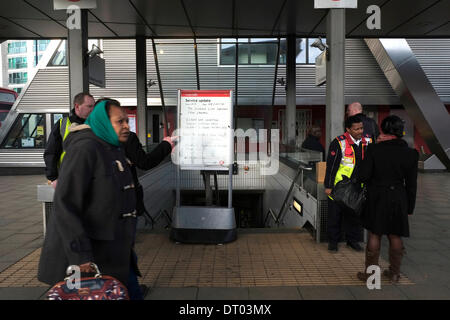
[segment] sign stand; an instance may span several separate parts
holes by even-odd
[[[233,128],[233,107],[231,90],[178,90],[178,129],[180,130],[176,169],[176,205],[174,209],[170,237],[174,241],[182,243],[197,243],[222,244],[236,240],[237,235],[234,209],[232,205],[232,195],[233,143],[234,139]],[[228,171],[228,207],[208,206],[182,206],[180,197],[181,187],[181,170]],[[205,172],[206,180],[210,178],[210,174]],[[206,191],[211,182],[207,181]],[[192,132],[195,132],[195,136],[192,140]]]

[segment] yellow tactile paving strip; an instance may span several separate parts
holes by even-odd
[[[242,233],[235,242],[223,245],[203,245],[175,244],[169,240],[167,234],[139,234],[136,249],[139,259],[139,264],[143,277],[139,282],[154,287],[243,287],[266,286],[287,286],[366,285],[356,279],[356,273],[362,270],[364,263],[364,253],[357,253],[341,244],[338,253],[328,253],[326,244],[316,244],[308,233]],[[41,248],[0,273],[0,287],[29,287],[46,286],[37,280],[36,275]],[[403,276],[399,284],[413,284],[409,279]],[[387,261],[380,260],[382,270],[388,266]],[[387,281],[383,279],[382,284],[387,285]]]

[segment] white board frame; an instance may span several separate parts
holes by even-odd
[[[193,92],[199,92],[200,96],[202,92],[222,92],[226,91],[229,92],[229,111],[228,126],[230,130],[229,139],[229,159],[228,157],[229,163],[226,165],[219,166],[202,164],[203,165],[182,165],[180,153],[181,153],[181,141],[184,137],[180,136],[179,141],[180,148],[177,148],[178,152],[177,158],[178,158],[180,170],[197,170],[220,171],[228,171],[232,168],[233,162],[233,154],[234,148],[233,143],[234,141],[233,112],[234,107],[233,102],[233,90],[183,90],[179,89],[178,92],[177,115],[177,128],[182,130],[181,126],[182,108],[181,101],[182,103],[181,97],[182,93],[186,91]]]

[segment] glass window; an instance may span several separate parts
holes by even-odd
[[[277,38],[253,38],[249,39],[245,38],[243,39],[239,39],[239,56],[238,60],[240,65],[275,65],[277,50]],[[236,39],[229,38],[231,39],[220,39],[220,65],[235,65],[236,44]],[[309,45],[307,46],[308,39],[304,38],[298,38],[296,42],[296,64],[302,64],[315,63],[315,57],[321,52],[311,51],[313,55],[312,57],[308,57]],[[280,49],[279,64],[286,64],[287,45],[285,37],[284,39],[280,39]],[[309,39],[311,44],[316,39]]]
[[[53,119],[52,124],[53,122],[53,125],[62,118],[68,116],[68,114],[66,113],[62,113],[64,114],[52,114]]]
[[[12,84],[23,84],[27,83],[27,72],[18,72],[14,73],[10,73],[9,76],[9,83]]]
[[[311,64],[315,64],[315,60],[317,56],[319,56],[322,52],[321,50],[315,47],[312,47],[311,45],[318,38],[310,38],[312,39],[308,39],[308,63]],[[325,45],[326,41],[326,38],[322,38],[322,41]]]
[[[25,53],[27,52],[26,41],[16,41],[8,43],[8,53],[11,54]]]
[[[10,58],[8,59],[8,63],[9,69],[14,69],[27,68],[27,57],[13,57],[15,58]]]
[[[42,57],[42,54],[41,54],[37,56],[34,56],[34,66],[36,66],[38,64]]]
[[[23,88],[21,87],[17,87],[12,89],[19,94],[20,94]]]
[[[45,114],[21,114],[16,121],[12,129],[9,133],[2,148],[24,149],[31,148],[45,148]]]
[[[66,51],[66,40],[63,40],[59,46],[57,51],[52,58],[49,63],[49,66],[67,66]]]

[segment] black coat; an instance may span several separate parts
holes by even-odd
[[[389,234],[408,237],[409,233],[408,215],[412,214],[414,210],[415,204],[417,185],[418,152],[408,147],[407,143],[401,139],[396,139],[370,145],[360,168],[358,177],[360,181],[367,184],[367,195],[368,197],[362,217],[363,227],[378,235]]]
[[[60,121],[57,121],[54,125],[49,136],[46,146],[46,148],[43,155],[46,167],[45,168],[45,174],[48,180],[55,181],[58,177],[58,163],[61,155],[63,151],[63,142],[60,130]],[[69,118],[72,124],[73,123],[83,124],[85,120],[77,116],[74,112],[73,109]]]
[[[134,132],[130,132],[130,135],[127,141],[124,145],[125,152],[127,157],[131,162],[131,170],[136,188],[137,206],[138,215],[141,215],[146,211],[143,198],[144,196],[144,192],[142,187],[139,182],[137,174],[136,167],[142,170],[149,170],[155,167],[163,161],[166,156],[169,155],[172,149],[170,143],[166,141],[162,141],[156,148],[149,153],[145,152],[137,136]]]
[[[62,164],[54,198],[54,209],[50,219],[39,264],[38,279],[51,285],[64,279],[66,268],[70,265],[79,265],[91,261],[95,262],[99,267],[101,272],[115,277],[127,286],[130,266],[134,266],[131,261],[136,219],[132,217],[121,217],[136,210],[136,199],[132,175],[124,154],[123,148],[116,147],[98,138],[87,125],[79,125],[75,132],[71,132],[65,142],[66,156]]]

